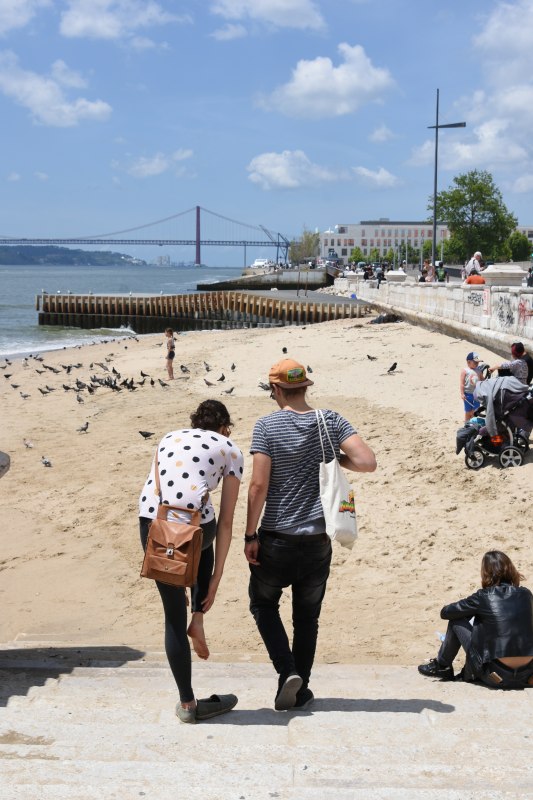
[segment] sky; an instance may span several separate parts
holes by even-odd
[[[0,236],[79,236],[122,230],[171,216],[198,205],[228,217],[295,237],[303,231],[381,217],[416,220],[428,218],[427,204],[433,188],[435,108],[437,87],[440,92],[440,123],[466,121],[466,127],[439,132],[439,190],[449,187],[454,176],[475,169],[489,170],[520,225],[533,225],[533,0],[446,0],[198,0],[0,0],[0,115],[3,145],[0,155]],[[211,250],[210,263],[227,263],[227,253]],[[173,235],[169,224],[158,229],[158,235]]]

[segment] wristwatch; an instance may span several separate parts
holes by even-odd
[[[244,539],[245,543],[250,543],[259,539],[258,534],[259,533],[255,532],[251,534],[246,534],[244,535]]]

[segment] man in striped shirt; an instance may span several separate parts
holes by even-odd
[[[308,686],[316,648],[319,618],[331,561],[331,541],[327,535],[319,491],[319,465],[323,459],[315,410],[307,404],[306,389],[314,383],[307,378],[305,367],[291,359],[284,359],[270,369],[269,378],[273,398],[280,409],[256,421],[252,437],[253,470],[248,496],[248,511],[245,538],[245,555],[250,565],[250,608],[279,678],[275,704],[276,710],[301,709],[309,707],[315,697]],[[375,456],[350,423],[335,411],[324,410],[324,417],[334,450],[330,457],[335,457],[345,469],[361,472],[373,472],[376,468]],[[283,589],[290,586],[292,591],[293,637],[291,646],[279,613],[279,603]],[[257,527],[264,506],[259,532]]]

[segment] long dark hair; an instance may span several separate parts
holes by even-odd
[[[509,583],[517,587],[520,585],[520,581],[524,579],[524,576],[520,574],[508,556],[500,551],[495,550],[486,552],[482,559],[481,570],[482,588],[499,585],[501,583]]]
[[[213,399],[209,399],[202,402],[194,412],[190,416],[192,428],[199,429],[217,431],[222,427],[229,427],[233,425],[228,411],[225,405],[221,402]]]

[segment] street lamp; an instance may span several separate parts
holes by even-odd
[[[437,89],[436,102],[436,124],[432,126],[428,126],[429,129],[435,129],[435,151],[434,174],[433,210],[433,228],[432,251],[432,267],[435,263],[436,247],[437,213],[437,184],[438,162],[438,130],[444,128],[462,128],[466,127],[466,122],[462,122],[447,124],[439,124],[439,89]]]

